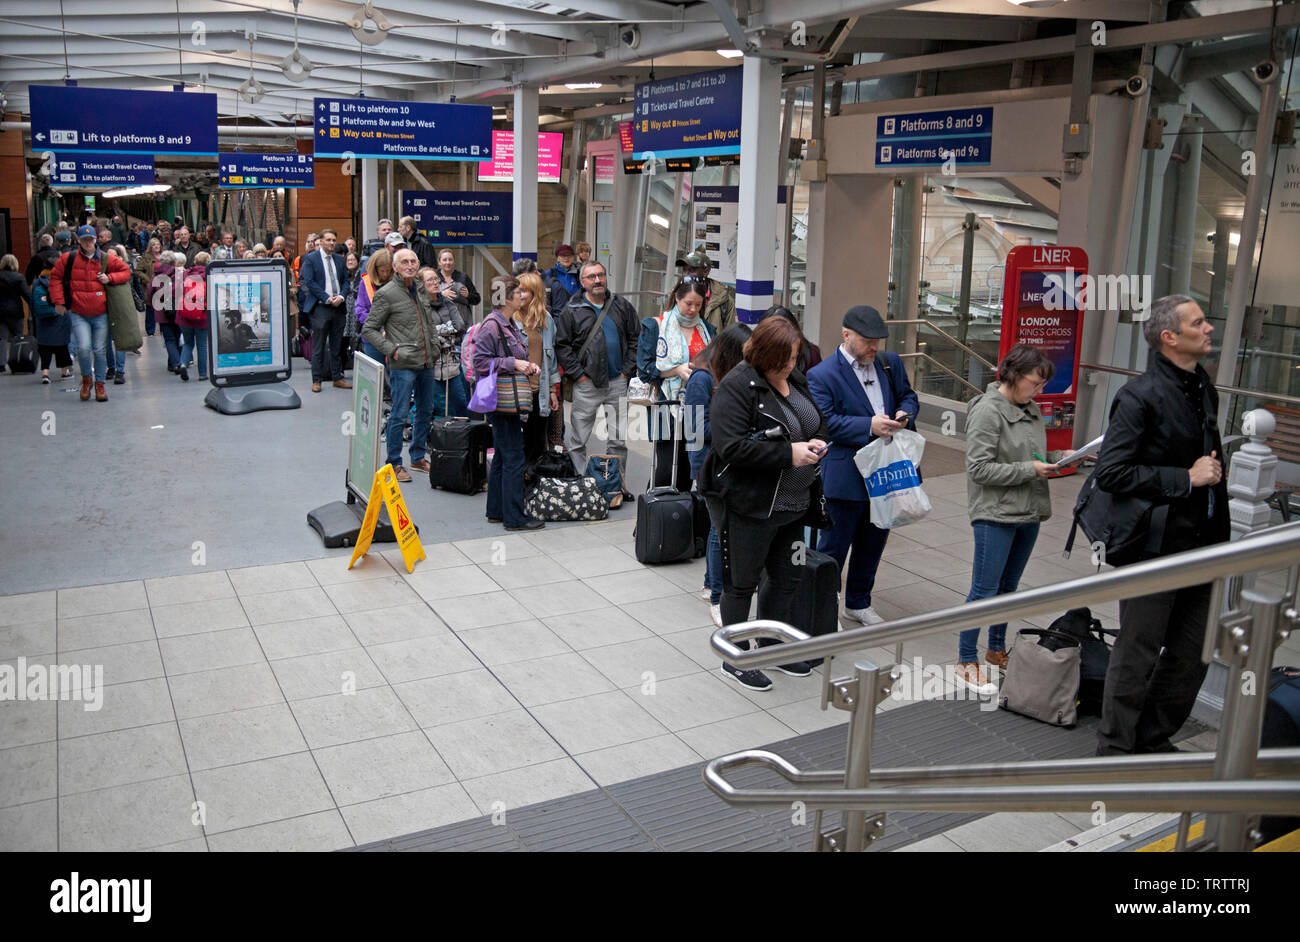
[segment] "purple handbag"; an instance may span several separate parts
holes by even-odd
[[[489,372],[477,378],[468,406],[470,411],[482,414],[495,412],[497,408],[497,380],[498,366],[495,360],[491,364]]]

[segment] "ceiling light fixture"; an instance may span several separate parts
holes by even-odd
[[[731,59],[743,57],[744,52],[736,49],[716,49],[716,53],[724,58]]]
[[[265,93],[265,89],[257,80],[254,73],[253,44],[257,35],[251,29],[246,32],[249,45],[249,78],[236,89],[241,99],[251,104],[259,102]]]
[[[111,199],[167,192],[173,188],[170,184],[155,184],[151,185],[141,185],[137,186],[105,191],[99,194],[102,198]]]
[[[373,2],[367,1],[354,14],[347,24],[358,41],[365,45],[379,45],[387,36],[391,25],[382,14],[374,8]]]
[[[296,83],[301,83],[307,79],[313,67],[312,63],[300,50],[298,42],[298,10],[301,0],[293,0],[294,12],[294,49],[282,59],[280,64],[282,72],[289,81]]]
[[[576,82],[574,83],[565,83],[565,88],[572,90],[582,90],[597,89],[602,87],[602,83],[598,82]]]

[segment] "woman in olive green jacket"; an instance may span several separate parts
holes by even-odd
[[[1054,365],[1039,348],[1019,343],[1009,351],[998,366],[997,381],[969,403],[966,428],[968,498],[975,543],[974,566],[968,602],[1015,591],[1036,541],[1040,523],[1052,515],[1047,478],[1055,474],[1056,466],[1040,459],[1040,455],[1054,461],[1061,453],[1047,455],[1045,427],[1035,398],[1054,374]],[[977,661],[978,627],[960,632],[958,679],[973,691],[991,694],[997,690]],[[1006,623],[989,626],[987,663],[1005,670],[1009,658],[1005,649]]]

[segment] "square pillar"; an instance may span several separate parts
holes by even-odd
[[[513,113],[514,117],[513,136],[514,155],[513,170],[512,231],[513,259],[528,258],[537,261],[538,130],[538,88],[519,85],[514,88]]]
[[[742,103],[736,296],[737,316],[743,323],[755,323],[773,302],[779,162],[781,73],[780,64],[758,56],[746,55],[743,65],[743,92]]]

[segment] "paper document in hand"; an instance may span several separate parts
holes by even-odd
[[[1077,450],[1063,457],[1056,462],[1058,467],[1062,467],[1076,464],[1088,457],[1098,455],[1104,435],[1089,442]]]

